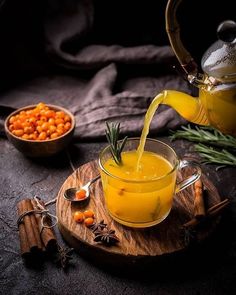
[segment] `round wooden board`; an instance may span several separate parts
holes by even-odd
[[[88,202],[82,206],[74,203],[73,204],[66,200],[63,195],[65,190],[70,187],[75,187],[86,183],[91,179],[99,174],[98,165],[97,161],[92,161],[80,167],[70,176],[66,180],[58,193],[57,204],[56,208],[59,228],[63,236],[68,243],[82,254],[86,254],[91,257],[109,259],[122,261],[122,257],[134,261],[139,258],[161,257],[165,254],[171,254],[185,249],[185,245],[181,225],[190,220],[193,216],[193,188],[189,187],[175,195],[172,209],[168,217],[161,224],[145,229],[139,229],[129,228],[119,224],[111,218],[106,210],[104,202],[104,198],[100,179],[90,187],[90,198]],[[114,229],[120,240],[116,245],[109,247],[99,243],[94,242],[94,236],[91,230],[87,228],[84,224],[78,224],[73,219],[73,214],[77,209],[82,211],[89,208],[93,210],[96,217],[96,221],[104,220],[110,228]],[[202,176],[202,181],[208,192],[207,199],[207,207],[214,205],[220,201],[220,197],[215,187],[204,174]],[[215,218],[203,229],[198,234],[198,239],[205,239],[215,227],[217,222]],[[178,174],[178,179],[181,180],[185,175]]]

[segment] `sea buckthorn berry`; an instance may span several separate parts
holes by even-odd
[[[34,128],[30,126],[24,128],[24,133],[28,134],[32,134],[34,132]]]
[[[56,131],[58,135],[59,136],[60,136],[64,133],[62,129],[58,129],[58,127]]]
[[[41,126],[37,126],[36,129],[38,133],[41,133],[43,130]]]
[[[62,123],[64,124],[64,120],[60,118],[56,118],[55,121],[55,125],[58,125]]]
[[[9,120],[10,125],[11,124],[16,120],[15,116],[12,116]]]
[[[70,122],[66,122],[64,126],[64,128],[67,132],[71,127],[71,123]]]
[[[64,124],[62,123],[58,124],[57,127],[58,129],[62,129],[63,131],[64,127]]]
[[[36,122],[36,118],[34,117],[30,117],[28,120],[29,123],[31,123],[35,124]]]
[[[65,113],[61,111],[57,111],[56,113],[56,117],[59,118],[63,119],[65,117]]]
[[[65,115],[64,118],[64,122],[70,122],[71,120],[70,116],[69,115]]]
[[[37,120],[36,123],[37,126],[42,126],[42,125],[44,122],[40,120]]]
[[[27,134],[23,134],[21,138],[24,139],[28,140],[29,139],[29,135]]]
[[[86,196],[86,191],[83,189],[82,189],[78,191],[77,190],[75,198],[78,200],[84,199]]]
[[[55,125],[50,125],[49,128],[50,134],[54,133],[56,130],[57,129]]]
[[[44,109],[45,105],[44,103],[40,102],[41,103],[37,104],[36,108],[40,110]]]
[[[87,227],[89,227],[93,225],[94,223],[94,219],[91,217],[87,217],[89,218],[85,218],[84,223]]]
[[[18,129],[22,129],[22,123],[18,120],[14,122],[13,121],[13,126],[15,130]]]
[[[29,116],[33,115],[33,110],[27,110],[26,113],[27,116]]]
[[[84,215],[87,219],[89,217],[94,218],[94,212],[91,210],[86,210],[84,211]]]
[[[31,126],[29,122],[25,121],[24,122],[23,121],[21,125],[23,129],[26,127],[27,127]]]
[[[45,111],[45,116],[49,118],[53,118],[55,116],[55,112],[52,110],[49,110]]]
[[[57,132],[55,132],[51,134],[50,138],[53,139],[57,138],[58,136]]]
[[[74,215],[73,216],[74,220],[79,223],[82,223],[83,222],[85,218],[83,213],[79,211],[75,211]]]
[[[44,131],[40,133],[38,137],[39,140],[45,140],[47,136],[46,132]]]
[[[36,140],[37,138],[37,134],[35,133],[31,133],[33,134],[29,134],[29,140]]]
[[[49,126],[50,125],[46,122],[44,122],[41,126],[44,131],[48,130]]]
[[[53,118],[49,118],[48,122],[50,126],[51,125],[55,125],[55,119]]]
[[[23,135],[24,133],[23,129],[16,129],[18,130],[13,130],[12,132],[14,135],[19,137]]]
[[[40,120],[43,122],[47,122],[48,118],[46,116],[42,115],[41,114]]]

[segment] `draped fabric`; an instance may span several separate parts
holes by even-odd
[[[159,6],[153,0],[148,7],[142,3],[134,5],[133,1],[128,2],[122,1],[111,4],[107,1],[78,0],[68,1],[64,0],[58,1],[50,0],[42,7],[41,26],[42,39],[45,58],[44,63],[39,59],[40,64],[38,72],[48,77],[47,69],[53,70],[55,81],[54,88],[65,96],[61,99],[57,96],[47,102],[63,105],[68,108],[76,115],[76,127],[75,138],[92,139],[104,136],[105,121],[109,120],[121,122],[122,133],[136,135],[141,133],[145,113],[155,95],[164,89],[176,89],[189,92],[189,86],[183,79],[176,74],[172,67],[176,61],[171,49],[167,44],[166,37],[164,33],[164,12],[164,1],[160,1]],[[175,111],[165,106],[160,106],[151,126],[151,132],[156,133],[177,127],[185,122]],[[62,72],[69,77],[76,77],[78,84],[82,80],[86,84],[81,97],[79,88],[67,92],[68,86],[60,83],[56,76]],[[30,90],[34,85],[34,80],[30,79],[23,87],[26,100],[36,104],[39,100],[38,96],[32,94]],[[19,106],[19,98],[15,95],[10,95],[10,99],[5,103],[9,106],[14,107]],[[36,91],[45,93],[44,84]],[[33,40],[31,46],[37,47],[37,40]],[[42,70],[43,63],[47,66]],[[6,100],[3,95],[3,103]],[[4,112],[1,117],[4,119]]]

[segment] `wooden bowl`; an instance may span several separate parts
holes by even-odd
[[[44,140],[27,140],[16,136],[10,132],[9,128],[9,121],[10,117],[16,115],[22,111],[32,109],[36,107],[36,105],[31,105],[20,108],[13,112],[6,118],[4,126],[7,137],[10,142],[21,152],[27,156],[32,157],[46,157],[51,156],[63,150],[70,142],[73,136],[75,128],[75,119],[72,113],[66,109],[62,107],[50,104],[46,104],[49,108],[58,111],[62,111],[66,114],[70,116],[71,120],[71,128],[67,132],[60,136],[54,139]]]

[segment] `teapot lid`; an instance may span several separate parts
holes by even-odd
[[[236,79],[236,22],[229,20],[223,22],[218,26],[217,33],[219,40],[214,43],[205,53],[202,58],[201,65],[203,70],[207,75],[215,78],[221,80],[227,80],[231,81]]]

